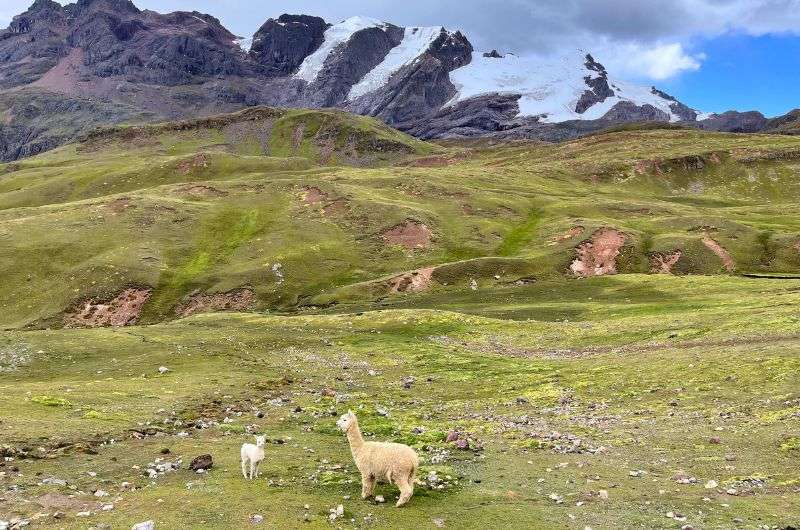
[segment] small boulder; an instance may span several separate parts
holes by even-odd
[[[206,454],[197,457],[193,459],[189,466],[189,469],[196,472],[210,470],[213,466],[213,460],[212,455]]]
[[[155,530],[156,526],[155,527],[155,522],[151,520],[148,521],[142,522],[141,522],[134,525],[131,530]]]

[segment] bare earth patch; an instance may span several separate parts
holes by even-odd
[[[179,163],[177,168],[178,172],[182,175],[186,175],[190,173],[193,169],[202,168],[208,167],[208,161],[206,156],[202,153],[198,153],[193,157],[191,159],[185,160]]]
[[[132,199],[128,197],[122,197],[110,202],[105,205],[109,210],[115,214],[120,214],[127,210],[135,207],[132,203]]]
[[[652,255],[650,261],[651,269],[651,273],[662,274],[672,274],[672,267],[679,261],[682,256],[682,250],[674,250],[676,251],[665,253],[659,253]]]
[[[735,270],[735,262],[726,249],[721,246],[718,242],[707,235],[705,235],[702,240],[705,246],[717,255],[722,261],[724,266],[729,273]]]
[[[581,277],[603,276],[617,273],[616,260],[627,237],[622,232],[609,228],[601,228],[593,234],[591,240],[584,242],[576,248],[577,257],[569,267],[575,275]]]
[[[416,249],[427,248],[431,245],[432,233],[426,225],[410,219],[407,219],[404,223],[397,225],[386,231],[382,235],[385,242],[391,245],[399,245],[409,249]]]
[[[121,327],[135,324],[140,316],[143,306],[149,299],[152,293],[152,289],[132,288],[127,288],[110,301],[102,301],[88,300],[75,311],[64,316],[64,326],[70,328],[87,327],[91,328],[102,327]]]
[[[303,197],[303,202],[308,205],[314,205],[328,201],[328,194],[316,187],[306,187]]]
[[[422,292],[428,290],[432,284],[432,276],[435,270],[435,267],[427,267],[397,276],[389,280],[390,292],[393,294]]]
[[[246,289],[240,289],[226,293],[206,294],[196,294],[190,297],[186,303],[181,305],[176,308],[176,315],[186,317],[195,314],[207,312],[226,311],[246,311],[251,309],[255,301],[255,296],[252,290]]]

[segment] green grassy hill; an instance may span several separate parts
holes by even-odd
[[[252,309],[289,311],[304,308],[380,301],[393,293],[392,278],[407,271],[433,266],[423,290],[460,290],[476,279],[482,287],[502,286],[521,279],[566,280],[574,276],[570,266],[577,256],[576,248],[605,228],[619,232],[614,268],[622,274],[669,270],[676,274],[712,274],[736,272],[800,272],[800,232],[797,219],[799,140],[790,137],[713,134],[683,130],[619,131],[558,145],[520,144],[501,146],[439,147],[412,139],[374,121],[334,111],[283,111],[257,107],[237,114],[183,123],[104,129],[60,150],[0,168],[0,274],[7,279],[0,290],[0,325],[8,328],[61,326],[65,315],[88,300],[109,302],[128,287],[150,291],[139,322],[150,323],[172,318],[199,296],[199,306],[224,305],[224,294],[247,292]]]
[[[800,138],[784,135],[729,135],[677,129],[628,128],[565,143],[420,142],[370,119],[339,112],[258,108],[189,122],[101,129],[72,145],[0,168],[0,446],[0,522],[21,518],[36,528],[128,527],[151,518],[161,528],[251,528],[256,514],[264,528],[626,528],[781,529],[800,524],[800,329],[796,309],[800,299]],[[423,458],[420,482],[409,506],[395,510],[396,488],[380,486],[387,504],[360,501],[360,479],[335,418],[350,408],[358,413],[367,438],[410,443]],[[245,483],[238,467],[238,449],[257,432],[270,438],[261,480]],[[203,475],[185,469],[193,457],[207,453],[214,455],[214,469]],[[147,469],[181,458],[182,469],[149,476]],[[345,516],[329,520],[340,503]]]

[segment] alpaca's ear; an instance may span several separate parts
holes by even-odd
[[[352,410],[348,410],[348,415],[352,417],[353,416],[355,416]]]

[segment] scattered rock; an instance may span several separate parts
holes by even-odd
[[[380,495],[378,495],[375,497],[375,501],[378,503],[384,503],[386,502],[384,496]]]
[[[710,480],[705,484],[705,488],[708,489],[713,489],[718,487],[718,482],[714,480]]]
[[[151,520],[148,521],[142,522],[141,522],[134,525],[131,530],[155,530],[156,526],[155,527],[155,522]]]
[[[223,293],[216,293],[212,294],[204,293],[198,293],[191,296],[187,301],[176,308],[176,315],[182,317],[187,317],[196,314],[208,312],[221,312],[225,311],[236,312],[244,312],[252,309],[255,302],[255,295],[253,291],[249,289],[239,289]]]
[[[257,525],[263,523],[264,519],[263,515],[257,514],[253,514],[255,515],[251,515],[250,520],[251,524]]]
[[[204,454],[206,455],[201,455],[193,459],[189,465],[189,469],[196,472],[210,470],[213,466],[213,460],[212,455],[208,454]]]
[[[170,371],[167,367],[163,366],[160,366],[158,370],[159,374],[163,375],[169,372]]]

